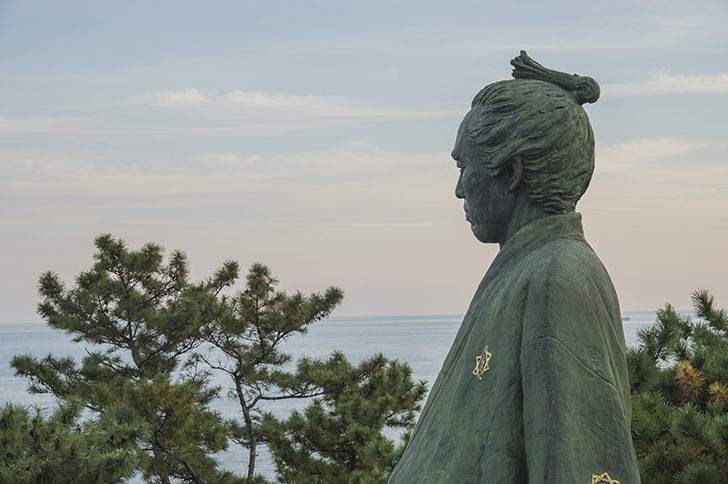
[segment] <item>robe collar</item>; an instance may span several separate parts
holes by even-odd
[[[583,233],[582,218],[581,213],[572,212],[566,214],[550,215],[537,220],[527,225],[514,234],[501,248],[487,272],[495,272],[501,267],[516,258],[524,256],[539,247],[554,240],[563,238],[577,240],[586,243]]]

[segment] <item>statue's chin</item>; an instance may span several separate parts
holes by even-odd
[[[486,230],[482,226],[475,224],[471,223],[471,230],[476,238],[478,240],[482,243],[497,243],[497,237],[493,234]]]

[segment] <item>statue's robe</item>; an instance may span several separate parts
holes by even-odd
[[[625,344],[617,295],[606,270],[584,238],[580,213],[549,216],[523,228],[504,244],[478,288],[432,390],[402,458],[389,479],[388,484],[552,483],[571,484],[618,481],[622,484],[640,483],[630,432],[631,407],[625,356]]]

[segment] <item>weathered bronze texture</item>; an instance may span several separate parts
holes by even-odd
[[[572,484],[598,482],[639,483],[639,475],[630,433],[631,408],[625,357],[625,344],[617,295],[606,269],[584,238],[580,215],[574,209],[589,185],[594,167],[594,135],[582,103],[597,101],[600,87],[593,79],[546,69],[523,53],[511,61],[514,79],[490,84],[477,94],[459,129],[453,154],[461,173],[454,193],[461,199],[473,233],[482,243],[500,243],[500,250],[478,288],[402,458],[390,477],[389,484],[530,483]]]

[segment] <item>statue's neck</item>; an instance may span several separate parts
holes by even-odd
[[[513,213],[510,221],[506,227],[501,238],[498,242],[501,249],[507,243],[509,239],[523,228],[540,219],[549,216],[541,207],[537,205],[529,198],[525,194],[521,193],[518,197],[514,207]]]

